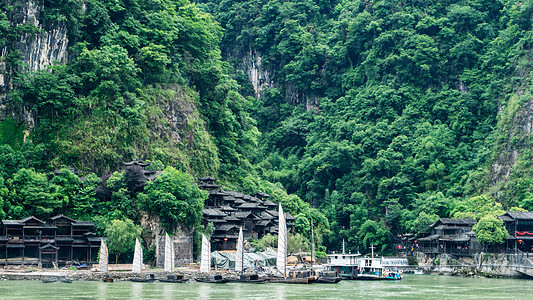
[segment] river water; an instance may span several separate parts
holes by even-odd
[[[193,282],[177,284],[156,282],[150,283],[117,282],[109,283],[100,282],[44,283],[37,281],[4,281],[0,283],[0,299],[176,299],[180,300],[191,299],[342,299],[533,299],[533,280],[507,279],[466,278],[445,276],[415,275],[406,275],[402,281],[343,281],[337,284],[322,284],[300,285],[276,284],[271,283],[261,284],[244,284],[240,283],[210,284]]]

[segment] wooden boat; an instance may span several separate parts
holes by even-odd
[[[266,278],[261,278],[256,274],[243,274],[236,278],[237,277],[231,278],[226,278],[230,281],[228,282],[245,283],[251,283],[260,284],[268,282],[268,279]]]
[[[130,276],[129,281],[138,282],[148,283],[153,282],[156,280],[154,274],[149,274],[149,276],[148,278],[144,277],[131,277]]]
[[[317,280],[313,283],[325,283],[332,284],[340,282],[342,278],[340,277],[323,277],[319,276]]]
[[[115,278],[106,274],[106,275],[103,276],[102,281],[105,282],[114,282]]]
[[[341,281],[342,279],[341,277],[337,276],[336,277],[336,273],[332,271],[324,271],[320,273],[316,282],[317,283],[337,283]]]
[[[222,277],[222,275],[208,275],[204,277],[194,277],[195,281],[199,282],[208,283],[225,283],[229,282],[229,280],[225,278]]]
[[[150,283],[155,281],[155,279],[149,278],[132,277],[128,279],[129,281],[136,282],[146,283]]]
[[[183,277],[185,276],[183,275],[168,275],[167,278],[163,278],[157,279],[161,282],[170,283],[183,283],[189,281]]]
[[[48,277],[50,278],[46,278],[42,279],[42,282],[45,283],[50,283],[57,282],[58,280],[58,278],[54,277]]]
[[[64,283],[72,283],[72,280],[67,278],[61,278],[61,280],[60,281]]]

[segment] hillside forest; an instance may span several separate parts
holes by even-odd
[[[532,152],[533,80],[533,1],[487,0],[252,0],[59,0],[0,0],[0,47],[3,51],[2,70],[12,87],[6,92],[0,126],[0,218],[17,219],[32,215],[41,218],[60,213],[95,223],[102,234],[113,219],[140,225],[144,216],[156,216],[165,228],[187,227],[201,232],[202,207],[207,195],[194,184],[198,177],[213,175],[225,189],[249,193],[264,191],[296,218],[296,233],[309,240],[310,219],[314,222],[321,251],[339,251],[344,241],[347,250],[365,252],[372,243],[383,254],[393,253],[392,242],[400,234],[421,232],[440,217],[490,219],[506,210],[533,210]],[[21,39],[59,28],[68,30],[68,62],[33,71],[24,64],[24,54],[16,48]],[[122,163],[138,159],[151,162],[149,169],[162,174],[142,186],[135,184],[135,173],[124,171]],[[39,26],[18,22],[28,2],[39,2],[42,6]]]

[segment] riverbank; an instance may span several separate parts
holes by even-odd
[[[185,279],[192,279],[202,274],[197,269],[183,268],[179,268],[176,272],[170,273],[160,269],[151,269],[146,271],[141,274],[127,271],[112,271],[107,273],[88,270],[64,270],[42,269],[20,270],[12,270],[0,269],[0,280],[4,281],[11,280],[41,280],[53,278],[66,278],[75,281],[103,281],[104,276],[111,277],[116,281],[128,281],[130,278],[149,277],[152,273],[155,278],[167,278],[168,275],[175,274],[180,274],[184,275]],[[223,272],[215,272],[218,273],[223,274]]]
[[[470,257],[457,257],[446,254],[440,254],[434,257],[429,257],[422,255],[417,255],[418,266],[412,267],[421,269],[424,274],[435,275],[445,275],[467,277],[504,278],[533,278],[533,258],[523,254],[485,253],[478,253]]]

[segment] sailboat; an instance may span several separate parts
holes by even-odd
[[[143,256],[143,251],[140,242],[138,238],[136,238],[135,248],[134,253],[134,258],[133,262],[132,271],[134,273],[142,274]],[[135,277],[129,278],[130,281],[139,282],[153,282],[155,279],[153,274],[150,274],[150,278],[143,278]]]
[[[278,244],[276,265],[278,276],[268,278],[270,282],[285,283],[290,283],[305,284],[309,283],[308,278],[287,278],[286,258],[287,254],[287,231],[286,220],[281,204],[279,204],[278,213]]]
[[[202,243],[200,267],[200,273],[207,273],[205,277],[195,277],[194,279],[199,282],[212,283],[225,283],[229,281],[220,275],[210,275],[210,260],[211,262],[210,255],[210,243],[204,233],[202,236]]]
[[[267,282],[267,279],[260,279],[257,274],[244,274],[244,241],[242,227],[240,227],[237,243],[236,257],[235,262],[235,271],[240,273],[238,278],[228,279],[232,282],[251,283],[263,283]]]
[[[140,242],[137,237],[136,240],[134,254],[134,258],[133,262],[132,271],[134,273],[142,273],[142,255],[143,257],[142,248]]]
[[[98,270],[101,272],[108,272],[108,249],[106,243],[104,239],[102,239],[101,242],[100,252],[99,259],[99,265]]]
[[[174,272],[174,257],[173,244],[168,234],[169,233],[166,233],[165,238],[165,255],[164,268],[165,272]]]
[[[165,272],[173,273],[175,270],[175,257],[174,244],[171,239],[167,232],[165,238],[165,257],[164,266]],[[167,276],[167,278],[161,278],[157,279],[161,282],[170,283],[180,283],[187,282],[183,274],[172,274]]]
[[[277,269],[282,275],[282,277],[287,278],[286,269],[286,263],[287,241],[287,234],[286,221],[283,210],[281,204],[279,204],[278,221],[278,239],[277,258],[276,265]]]

